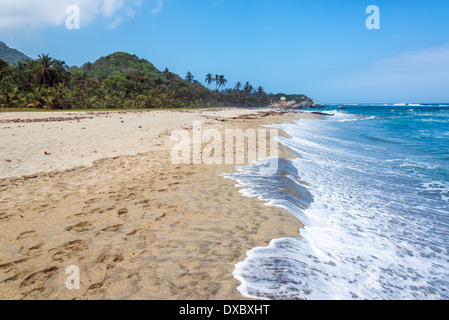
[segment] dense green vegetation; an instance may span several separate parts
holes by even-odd
[[[183,79],[167,69],[160,71],[148,61],[126,53],[118,52],[102,58],[93,63],[87,63],[80,68],[76,67],[70,67],[63,61],[52,58],[48,55],[40,55],[38,59],[20,62],[16,65],[11,65],[0,59],[0,108],[67,109],[123,109],[168,108],[218,107],[227,106],[264,106],[270,103],[270,99],[278,99],[281,95],[269,95],[265,93],[262,87],[255,89],[247,82],[243,85],[239,81],[233,89],[225,89],[227,82],[224,75],[210,73],[202,79],[207,86],[203,86],[189,71]],[[298,96],[298,102],[309,98],[303,96]]]
[[[9,64],[12,64],[17,65],[19,61],[25,61],[30,59],[32,59],[17,50],[8,47],[4,42],[0,41],[0,58],[5,61]]]

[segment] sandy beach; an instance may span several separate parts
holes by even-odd
[[[261,200],[242,196],[234,182],[220,175],[236,171],[236,165],[173,165],[170,159],[170,133],[177,128],[191,129],[193,121],[200,121],[205,129],[251,128],[314,116],[306,113],[258,109],[208,109],[204,110],[161,111],[16,113],[0,113],[0,299],[144,299],[148,300],[209,299],[244,299],[236,289],[240,283],[232,276],[235,264],[244,259],[247,251],[255,247],[267,245],[272,239],[283,237],[297,237],[302,224],[284,209],[266,206]],[[80,290],[68,290],[65,284],[67,277],[66,268],[72,265],[78,266],[80,271]]]

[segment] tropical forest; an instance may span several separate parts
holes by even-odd
[[[269,105],[271,101],[287,95],[279,94],[267,94],[261,86],[254,87],[248,82],[237,82],[229,87],[227,78],[222,73],[211,73],[197,76],[188,71],[183,77],[173,73],[167,68],[161,71],[148,61],[127,53],[118,52],[99,59],[92,63],[88,62],[80,67],[67,65],[64,61],[53,58],[46,54],[39,55],[37,59],[23,59],[12,64],[0,58],[0,109],[82,110],[87,109],[132,109],[195,108],[238,106],[253,106],[257,107]],[[303,95],[294,95],[289,97],[299,102],[310,99]]]

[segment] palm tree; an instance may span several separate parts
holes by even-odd
[[[208,88],[213,81],[214,81],[213,77],[211,73],[208,73],[206,76],[205,82],[208,84]]]
[[[262,86],[259,86],[257,90],[258,95],[261,96],[265,94],[265,93]]]
[[[251,94],[253,90],[253,88],[249,82],[246,82],[245,86],[244,87],[244,92],[249,93],[247,94]]]
[[[224,75],[220,75],[218,78],[218,88],[219,90],[222,86],[224,87],[228,81],[224,78]]]
[[[242,85],[240,81],[238,82],[237,82],[235,86],[235,90],[238,92],[236,93],[240,93],[240,89],[242,88]]]
[[[30,92],[37,81],[37,77],[35,77],[35,67],[37,63],[35,61],[28,60],[24,62],[18,62],[18,66],[4,68],[0,73],[0,78],[3,78],[2,84],[3,88],[2,89],[7,92],[11,92],[16,86],[21,92]]]
[[[173,80],[174,78],[174,76],[172,72],[170,72],[168,68],[165,68],[165,70],[163,72],[165,76],[165,79],[169,82]]]
[[[48,103],[47,99],[48,91],[47,89],[41,86],[33,88],[32,92],[28,94],[27,99],[28,102],[27,107],[40,108],[46,108]]]
[[[219,82],[219,76],[220,75],[216,74],[214,80],[214,81],[216,84],[216,90],[218,90]]]
[[[7,107],[12,107],[12,108],[16,107],[20,107],[23,103],[23,99],[20,94],[19,90],[16,86],[12,91],[11,93],[5,93],[0,95],[0,104],[2,108]]]
[[[39,57],[37,60],[38,66],[36,66],[35,74],[36,78],[39,78],[41,83],[42,81],[44,85],[46,83],[51,76],[49,70],[52,66],[52,60],[47,53],[47,55],[41,54],[43,55],[39,55]]]
[[[186,75],[186,80],[187,80],[190,82],[188,83],[192,83],[194,78],[195,77],[191,74],[192,73],[188,71]]]
[[[53,59],[53,64],[55,68],[66,71],[70,68],[69,67],[66,63],[65,61],[61,60]]]
[[[87,62],[84,66],[88,75],[90,75],[91,72],[93,68],[93,64],[91,62]]]
[[[143,72],[139,70],[135,73],[131,74],[126,77],[128,81],[128,92],[132,92],[140,94],[144,94],[143,93],[145,89],[145,84],[147,80],[147,78]]]
[[[135,81],[142,84],[146,82],[147,78],[146,76],[142,71],[138,70],[136,74],[135,72],[134,78],[134,82]]]
[[[54,59],[53,62],[54,67],[57,71],[57,75],[58,77],[57,82],[59,83],[63,82],[68,83],[70,79],[69,67],[65,62],[65,61]]]
[[[35,77],[39,83],[43,85],[52,86],[59,80],[60,76],[58,71],[55,65],[55,60],[47,54],[45,55],[43,54],[38,56],[37,63],[34,71]]]

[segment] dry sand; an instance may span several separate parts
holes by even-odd
[[[255,247],[267,245],[274,238],[297,236],[302,224],[285,210],[267,206],[256,198],[243,197],[233,181],[219,176],[225,172],[235,172],[235,165],[173,165],[170,160],[170,132],[177,128],[191,128],[194,120],[201,120],[204,128],[255,128],[260,125],[289,121],[311,115],[291,112],[282,114],[265,110],[218,109],[214,110],[81,113],[0,113],[0,299],[149,299],[153,300],[204,299],[244,299],[236,289],[240,283],[231,276],[236,263],[244,259],[247,251]],[[79,266],[81,285],[80,290],[68,290],[65,285],[66,268],[71,265]]]

